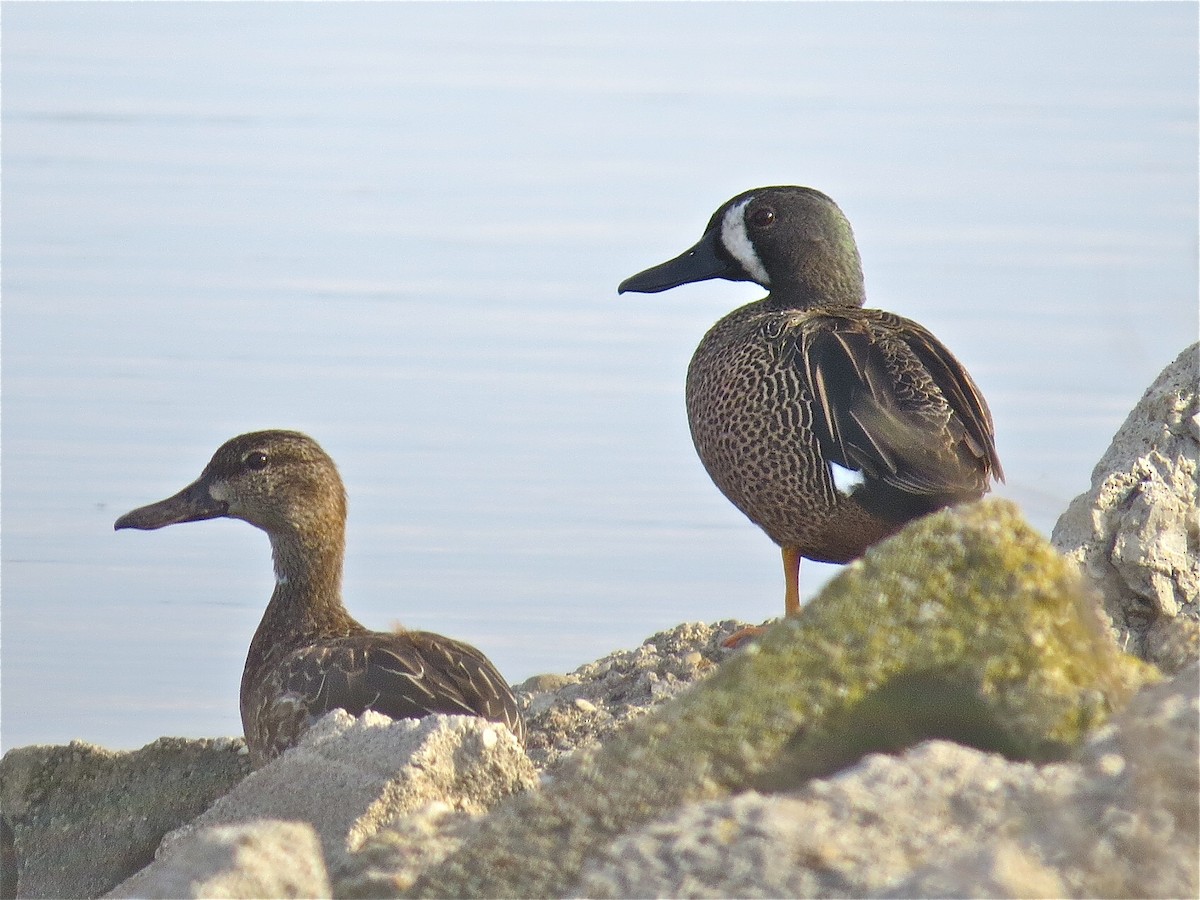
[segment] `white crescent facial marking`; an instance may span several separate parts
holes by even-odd
[[[720,235],[720,240],[725,248],[746,270],[756,283],[769,289],[770,283],[768,275],[759,258],[747,233],[744,217],[744,211],[754,198],[750,197],[728,209],[722,220]]]
[[[862,471],[849,469],[830,461],[829,466],[835,489],[844,496],[849,496],[853,490],[864,483],[864,475]]]

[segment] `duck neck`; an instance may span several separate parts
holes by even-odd
[[[353,619],[344,608],[341,597],[341,585],[344,551],[344,535],[310,535],[300,531],[271,534],[272,553],[276,578],[276,586],[254,639],[254,643],[278,647],[288,647],[309,642],[315,638],[350,634],[362,630],[362,626]]]
[[[855,308],[864,306],[866,296],[860,257],[847,223],[844,232],[839,232],[810,241],[789,265],[780,267],[786,274],[772,278],[771,293],[768,298],[771,305],[783,308],[811,309],[816,308]]]

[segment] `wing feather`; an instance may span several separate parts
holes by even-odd
[[[523,742],[524,726],[510,689],[484,655],[469,645],[426,632],[367,633],[335,639],[295,651],[282,661],[276,673],[277,694],[267,714],[275,723],[272,729],[285,746],[293,742],[300,732],[323,714],[339,707],[356,716],[368,709],[396,718],[412,718],[434,713],[477,715],[506,724]]]
[[[804,377],[812,391],[815,408],[811,423],[825,459],[914,495],[951,496],[985,488],[989,477],[1002,477],[994,446],[991,416],[977,387],[953,355],[922,326],[888,313],[864,309],[860,315],[812,316],[805,319],[797,339],[803,344],[791,359],[803,361]]]

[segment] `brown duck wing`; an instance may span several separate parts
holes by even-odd
[[[341,708],[356,716],[369,709],[394,718],[418,718],[432,713],[476,715],[507,725],[523,744],[525,727],[507,683],[481,652],[467,644],[427,632],[369,632],[323,642],[291,653],[277,666],[273,700],[265,717],[273,724],[271,744],[290,746],[304,729],[330,710]]]
[[[865,309],[852,315],[817,315],[807,319],[798,337],[794,363],[801,366],[814,398],[813,429],[825,458],[846,468],[856,470],[896,492],[911,496],[917,508],[938,506],[984,493],[991,477],[1002,479],[989,411],[974,382],[948,349],[919,324],[889,313]]]

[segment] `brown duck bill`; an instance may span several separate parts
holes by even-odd
[[[116,520],[114,530],[128,529],[153,530],[174,524],[205,520],[225,516],[228,512],[228,503],[213,498],[202,481],[197,481],[167,499],[130,511]]]
[[[747,280],[742,268],[720,254],[718,228],[710,228],[697,244],[677,257],[625,279],[618,287],[618,293],[630,292],[653,293],[664,291],[684,284],[719,278],[731,280]]]

